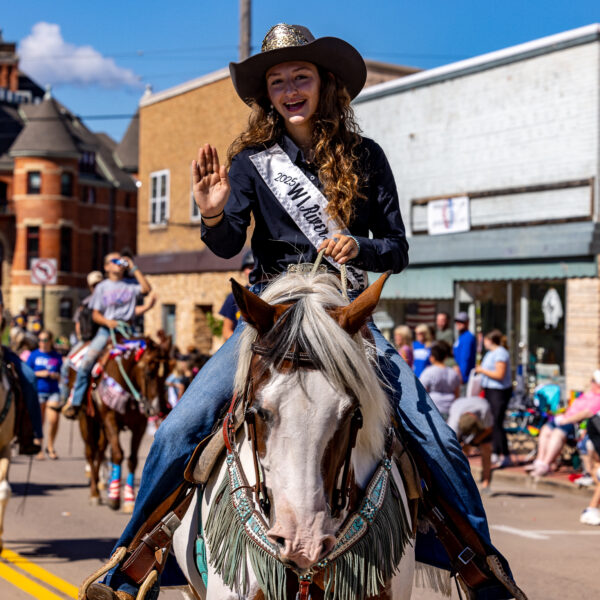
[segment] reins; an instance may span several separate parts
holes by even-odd
[[[340,276],[342,287],[342,294],[345,299],[349,301],[347,290],[347,272],[346,265],[342,264],[340,267]],[[311,274],[316,274],[322,261],[325,251],[324,249],[319,252],[317,257],[312,267]]]

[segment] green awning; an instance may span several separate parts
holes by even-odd
[[[526,280],[561,279],[581,277],[598,277],[598,270],[595,260],[591,259],[562,261],[510,263],[471,264],[440,266],[422,266],[408,267],[404,272],[391,276],[383,288],[382,299],[428,299],[445,300],[454,298],[454,282],[484,281],[501,280],[505,281]],[[370,272],[369,281],[374,281],[378,275]]]

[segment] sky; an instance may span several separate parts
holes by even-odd
[[[106,132],[119,142],[148,84],[156,92],[220,69],[237,60],[239,33],[238,14],[239,0],[174,0],[170,3],[156,0],[105,0],[101,2],[20,0],[4,3],[0,15],[0,26],[4,40],[17,42],[21,68],[42,86],[51,85],[53,95],[73,112],[81,116],[92,130]],[[315,0],[292,2],[284,0],[252,0],[252,53],[257,52],[265,34],[272,25],[281,22],[306,25],[316,37],[331,36],[341,37],[356,47],[365,58],[428,69],[600,21],[600,2],[596,0]]]

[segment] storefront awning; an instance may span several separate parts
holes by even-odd
[[[532,226],[524,226],[482,230],[475,230],[464,233],[432,236],[428,235],[417,235],[409,238],[409,253],[411,265],[427,266],[445,264],[474,263],[482,261],[491,262],[553,260],[592,258],[600,252],[600,223],[585,221],[567,223]]]
[[[391,276],[383,288],[382,299],[432,299],[441,300],[454,298],[454,282],[505,280],[504,281],[562,279],[581,277],[598,277],[598,270],[596,262],[592,257],[578,260],[502,263],[450,265],[446,266],[410,266],[402,273]],[[379,276],[370,272],[368,280],[373,281]]]

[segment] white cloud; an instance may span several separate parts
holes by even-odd
[[[91,46],[77,46],[67,42],[63,39],[59,25],[40,21],[33,26],[31,34],[24,38],[19,45],[20,68],[31,77],[42,85],[50,84],[55,85],[67,84],[79,86],[89,86],[96,85],[105,88],[115,88],[125,86],[138,88],[143,87],[138,77],[132,70],[119,67],[112,58],[105,57]]]

